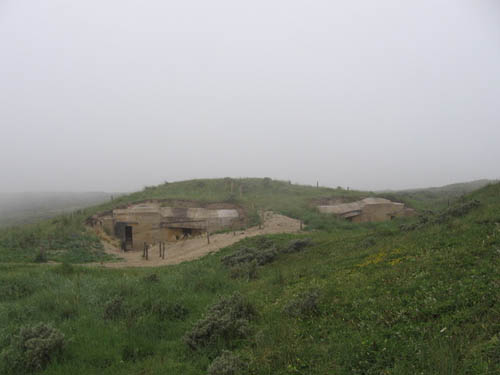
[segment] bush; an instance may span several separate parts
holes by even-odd
[[[419,229],[427,224],[441,224],[445,223],[454,217],[461,217],[466,215],[473,209],[479,206],[480,202],[477,200],[474,200],[458,204],[457,204],[442,211],[436,215],[431,211],[427,211],[420,215],[417,222],[406,224],[401,225],[400,228],[401,231],[411,231]]]
[[[105,306],[104,313],[104,319],[109,320],[114,320],[120,317],[124,314],[125,310],[123,304],[123,298],[121,297],[114,297],[107,302]]]
[[[18,373],[23,374],[44,369],[50,362],[54,358],[62,352],[65,345],[65,337],[60,331],[48,324],[42,323],[37,325],[22,327],[17,335],[13,335],[10,339],[10,344],[8,348],[2,351],[0,357],[4,365],[5,373]]]
[[[34,293],[34,288],[32,284],[28,283],[27,280],[19,279],[13,280],[0,280],[0,302],[3,301],[13,300],[26,297]]]
[[[235,279],[240,278],[247,278],[249,281],[257,279],[258,275],[257,270],[257,263],[255,260],[251,262],[243,264],[239,264],[231,268],[231,278]]]
[[[287,247],[282,250],[283,253],[291,253],[303,251],[305,248],[312,244],[312,240],[308,238],[303,238],[305,239],[299,239],[291,240],[289,243]]]
[[[191,331],[184,336],[185,343],[193,350],[197,350],[203,347],[214,346],[219,342],[225,345],[230,345],[231,340],[238,339],[246,337],[249,332],[249,322],[256,316],[256,312],[253,306],[238,293],[236,293],[228,297],[222,297],[218,302],[211,306],[204,317],[195,324]]]
[[[273,262],[276,257],[278,253],[274,247],[269,249],[262,250],[258,250],[254,248],[243,247],[239,250],[233,254],[226,256],[221,259],[222,263],[227,266],[233,266],[242,264],[246,263],[250,263],[255,261],[258,265],[262,265]]]
[[[70,264],[66,262],[64,262],[54,268],[54,272],[58,273],[59,274],[68,276],[74,273],[74,267]]]
[[[480,202],[476,200],[472,200],[461,204],[455,205],[449,208],[439,215],[436,221],[439,223],[447,221],[450,217],[461,217],[467,214],[473,209],[479,206]]]
[[[240,375],[247,373],[248,368],[238,355],[236,355],[229,351],[224,350],[216,359],[212,362],[207,371],[207,375]]]
[[[318,315],[320,311],[318,305],[319,294],[317,290],[311,290],[301,294],[287,304],[284,309],[284,312],[289,315],[295,317],[305,317],[309,316]]]
[[[37,263],[45,263],[47,262],[47,258],[44,251],[42,250],[40,250],[36,255],[34,259],[34,262]]]

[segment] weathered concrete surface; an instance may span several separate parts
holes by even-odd
[[[160,242],[171,242],[198,235],[207,231],[213,232],[224,229],[240,228],[244,223],[244,214],[242,209],[236,206],[227,204],[212,204],[205,207],[192,207],[194,203],[181,202],[181,207],[169,206],[164,206],[165,202],[157,201],[150,201],[130,205],[126,207],[114,209],[113,211],[90,218],[89,222],[95,229],[104,231],[108,234],[114,236],[121,241],[122,245],[128,249],[142,250],[145,243],[150,245]]]
[[[159,250],[157,245],[152,247],[149,253],[149,259],[147,260],[142,257],[142,251],[131,251],[123,252],[116,246],[116,242],[105,236],[102,241],[106,252],[122,259],[123,261],[99,263],[93,265],[115,268],[130,267],[152,267],[175,264],[196,259],[230,245],[244,238],[260,235],[282,233],[294,233],[300,231],[300,221],[281,215],[270,212],[264,213],[264,224],[260,227],[252,227],[245,230],[241,229],[234,232],[215,234],[210,236],[210,245],[205,235],[195,237],[166,244],[166,255],[165,259],[159,258]]]
[[[407,207],[402,203],[393,202],[383,198],[376,198],[370,197],[356,202],[331,205],[321,205],[317,207],[320,213],[333,214],[351,221],[354,222],[379,222],[393,219],[395,217],[405,217],[415,215],[415,211]]]

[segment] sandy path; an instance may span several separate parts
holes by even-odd
[[[149,252],[149,260],[142,258],[142,251],[133,251],[123,252],[108,242],[103,241],[104,249],[108,254],[112,254],[124,260],[122,261],[101,263],[102,266],[114,268],[129,267],[152,267],[175,264],[196,259],[230,245],[244,238],[266,234],[291,233],[300,231],[300,221],[281,215],[270,212],[264,213],[264,223],[261,229],[258,227],[252,227],[245,230],[236,231],[236,235],[230,233],[214,234],[210,236],[210,244],[207,244],[207,240],[206,236],[202,236],[190,239],[182,240],[175,243],[166,243],[166,254],[165,259],[160,259],[158,245],[151,248]]]

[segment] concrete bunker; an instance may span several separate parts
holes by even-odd
[[[126,250],[143,250],[144,243],[151,244],[159,242],[172,242],[200,235],[204,233],[227,229],[235,229],[244,226],[245,216],[243,209],[235,205],[222,203],[202,206],[193,202],[172,202],[149,201],[133,204],[94,216],[89,219],[89,224],[96,229],[100,229],[119,240],[122,248]]]
[[[417,213],[413,209],[406,207],[403,203],[393,202],[387,199],[370,197],[356,202],[316,206],[321,213],[332,214],[337,216],[356,223],[363,222],[379,222],[393,219],[396,217],[406,217],[413,216]]]

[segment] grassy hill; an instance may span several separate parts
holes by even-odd
[[[490,185],[459,200],[448,209],[410,221],[357,225],[315,215],[308,203],[311,199],[330,198],[340,195],[356,198],[364,193],[302,187],[268,180],[248,180],[242,197],[216,187],[229,182],[201,180],[150,188],[134,195],[120,198],[119,204],[138,199],[163,198],[240,201],[250,209],[269,208],[306,218],[314,230],[296,235],[279,235],[251,238],[196,261],[157,269],[129,269],[113,270],[62,264],[56,266],[10,263],[0,263],[0,373],[89,374],[464,374],[498,374],[500,367],[500,184]],[[69,226],[68,241],[80,230],[80,219],[93,212],[112,206],[108,204],[46,223],[40,230],[43,238],[48,230],[53,237]],[[18,229],[21,237],[32,229]],[[287,194],[293,203],[287,205]]]
[[[40,252],[46,260],[79,263],[99,261],[108,259],[97,237],[84,226],[85,220],[95,213],[109,210],[129,203],[151,199],[178,200],[192,200],[204,203],[215,202],[228,202],[237,204],[245,208],[249,225],[258,225],[260,210],[272,210],[293,217],[302,219],[310,229],[318,229],[329,230],[345,223],[341,222],[332,217],[319,214],[312,202],[337,198],[349,201],[370,195],[370,193],[297,185],[282,181],[275,181],[268,178],[260,179],[218,179],[194,180],[164,184],[154,187],[146,187],[143,191],[121,196],[98,206],[79,210],[31,225],[8,228],[0,231],[0,258],[4,262],[31,262],[35,259],[40,259]]]
[[[443,186],[418,189],[413,189],[391,192],[383,192],[381,195],[393,200],[401,201],[414,208],[430,210],[442,209],[453,203],[467,194],[482,188],[490,184],[494,184],[500,182],[497,180],[482,179],[463,183],[457,183]]]

